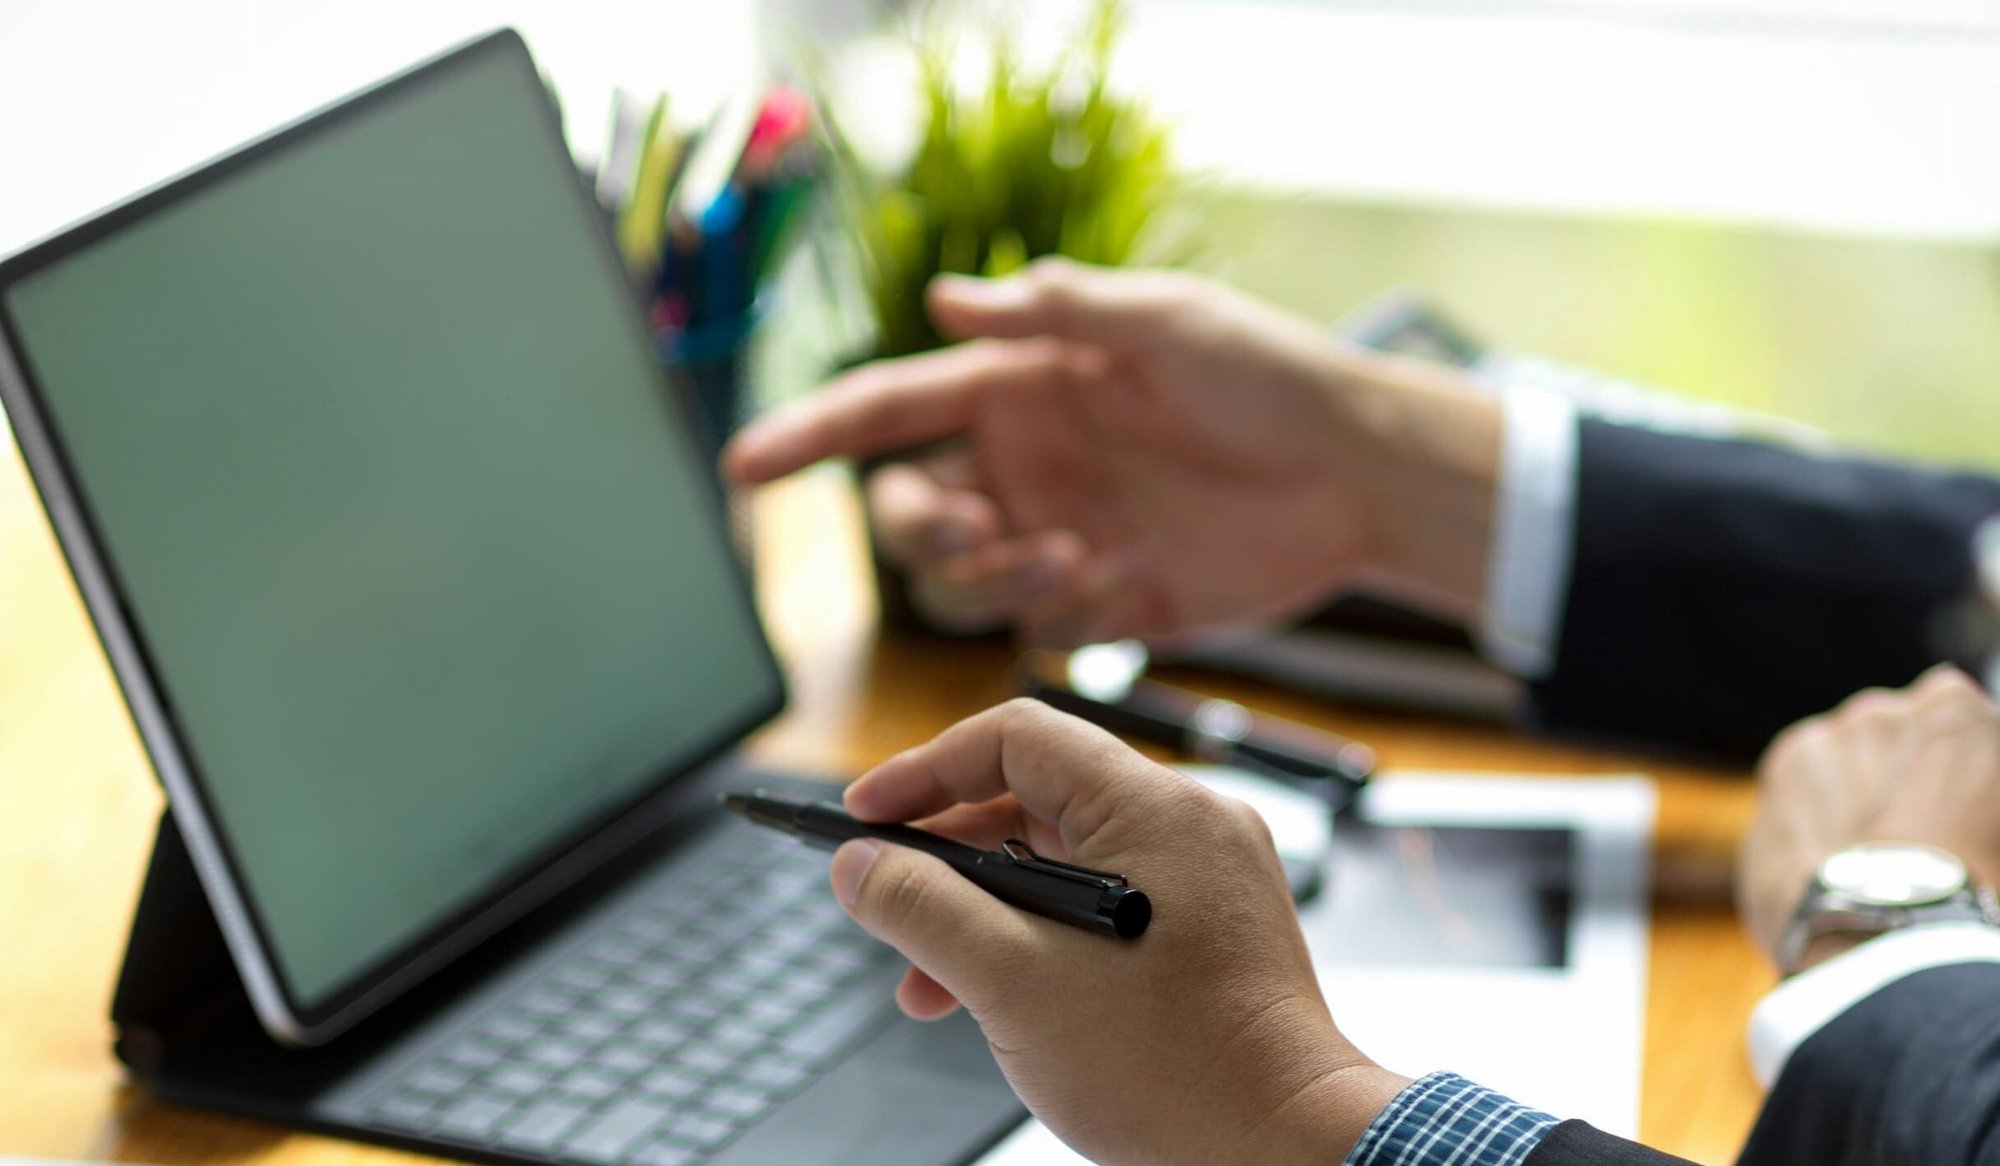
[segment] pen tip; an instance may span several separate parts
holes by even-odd
[[[738,793],[729,793],[722,796],[722,802],[726,809],[739,813],[746,813],[749,806],[749,796]]]

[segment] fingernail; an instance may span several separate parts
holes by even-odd
[[[941,274],[934,277],[932,285],[936,292],[962,305],[984,309],[1000,309],[1017,307],[1024,303],[1030,290],[1023,281],[1010,279],[987,279],[955,274]]]
[[[1044,557],[1031,561],[1025,571],[1025,579],[1028,589],[1035,595],[1045,595],[1055,590],[1063,580],[1067,571],[1065,564],[1056,559]]]
[[[971,548],[972,540],[969,530],[961,523],[951,522],[938,527],[932,538],[934,552],[940,554],[955,554]]]
[[[830,879],[836,897],[845,908],[853,909],[861,883],[880,854],[882,844],[872,839],[860,838],[845,842],[835,854],[830,870]]]

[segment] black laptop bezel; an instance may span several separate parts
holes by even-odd
[[[462,68],[504,56],[533,78],[541,98],[535,104],[540,126],[560,159],[569,159],[558,110],[518,33],[503,27],[344,98],[0,260],[0,397],[13,421],[13,433],[133,719],[261,1022],[270,1036],[287,1043],[313,1046],[333,1038],[510,924],[530,909],[625,852],[672,808],[680,779],[712,763],[785,708],[789,694],[758,610],[746,566],[732,556],[731,566],[767,679],[765,689],[734,723],[719,724],[710,740],[621,802],[590,818],[495,879],[488,893],[353,976],[317,1002],[301,1001],[285,977],[261,913],[223,832],[214,824],[196,750],[175,717],[173,701],[126,595],[113,551],[101,537],[84,484],[74,472],[8,306],[10,289],[22,279],[298,144],[334,131]],[[608,226],[579,175],[575,197],[599,228],[592,233],[611,279],[623,272]],[[658,399],[679,418],[685,456],[701,457],[689,403],[661,375]],[[731,536],[724,493],[711,476],[706,511],[713,535],[727,545]],[[643,315],[635,297],[629,322],[642,343],[647,342]]]

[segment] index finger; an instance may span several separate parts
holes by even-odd
[[[982,803],[1011,791],[1027,814],[1056,825],[1068,850],[1086,864],[1105,847],[1092,845],[1115,819],[1134,824],[1167,820],[1160,812],[1171,801],[1202,792],[1192,781],[1150,761],[1102,729],[1030,699],[1020,698],[964,720],[929,742],[882,763],[848,787],[844,799],[847,810],[864,821],[906,821],[939,813],[959,803]]]
[[[1072,345],[1052,339],[976,341],[920,355],[868,364],[845,375],[822,392],[752,423],[730,442],[722,457],[727,476],[738,485],[767,482],[831,457],[861,457],[890,452],[956,435],[970,427],[980,401],[989,394],[1070,377],[1078,361]]]

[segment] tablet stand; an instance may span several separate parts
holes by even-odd
[[[325,1050],[285,1048],[269,1037],[257,1020],[183,840],[169,812],[163,811],[143,883],[111,1009],[115,1053],[135,1078],[166,1098],[293,1121],[301,1103],[351,1059]]]
[[[111,1018],[116,1029],[115,1053],[136,1074],[143,1077],[162,1068],[167,1053],[167,1034],[189,1015],[221,1008],[249,1009],[249,1002],[225,948],[223,938],[171,813],[163,811],[145,876],[111,1010]]]

